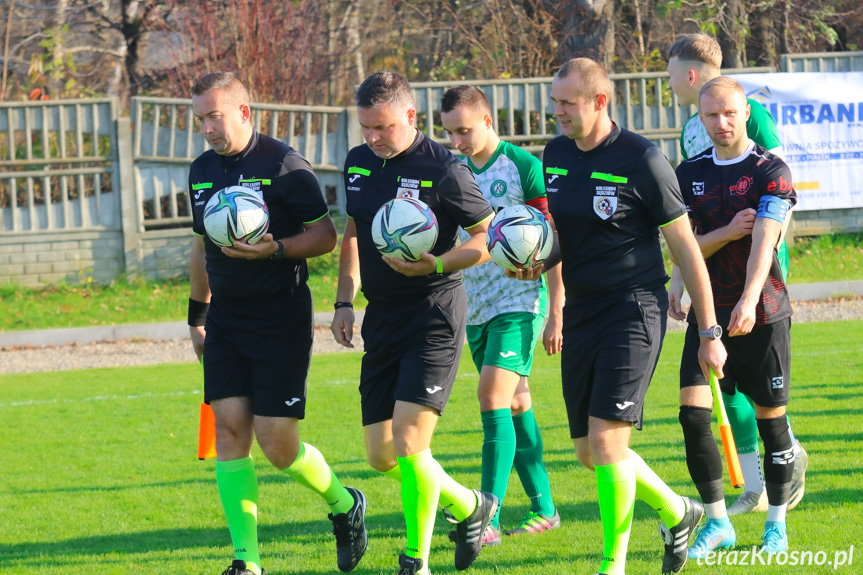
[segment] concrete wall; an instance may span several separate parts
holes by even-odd
[[[89,278],[100,283],[108,283],[124,272],[123,234],[118,231],[67,231],[25,236],[26,240],[22,242],[22,236],[12,237],[0,237],[0,282],[12,282],[27,286],[41,286],[60,282],[79,283]]]
[[[796,237],[821,235],[835,233],[854,233],[863,231],[863,208],[849,208],[838,210],[826,210],[794,211],[791,227],[791,234]]]
[[[189,276],[189,263],[193,234],[190,228],[146,232],[142,238],[140,245],[140,254],[141,270],[144,276],[149,278],[162,279],[185,277]]]

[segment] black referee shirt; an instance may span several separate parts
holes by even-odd
[[[459,160],[441,145],[417,132],[416,138],[409,148],[392,158],[385,160],[380,158],[366,145],[357,146],[349,152],[345,165],[345,181],[347,197],[347,213],[355,222],[360,263],[361,283],[363,294],[371,303],[397,303],[417,300],[441,289],[460,283],[462,275],[460,271],[416,277],[407,277],[395,271],[384,262],[372,239],[371,224],[376,213],[383,204],[397,197],[413,197],[426,203],[435,214],[439,227],[438,241],[430,252],[439,256],[455,247],[459,227],[470,228],[494,213],[480,191],[468,166]]]
[[[644,138],[615,125],[611,134],[595,148],[586,152],[579,149],[573,139],[562,135],[550,141],[544,151],[543,166],[550,212],[558,230],[562,259],[562,272],[568,304],[583,303],[636,290],[652,290],[662,287],[667,280],[659,239],[658,227],[669,223],[684,215],[686,211],[674,172],[664,155],[656,146]]]
[[[192,198],[193,232],[204,237],[209,284],[213,295],[221,298],[244,299],[272,296],[285,292],[304,284],[309,277],[305,260],[290,259],[274,260],[247,260],[227,257],[206,235],[203,222],[204,207],[212,195],[229,186],[239,185],[262,192],[270,217],[269,231],[276,240],[296,235],[304,230],[304,223],[317,221],[329,213],[318,182],[310,165],[298,152],[282,142],[255,132],[248,145],[241,153],[231,156],[220,156],[212,150],[206,151],[191,164],[189,176],[189,190]]]
[[[793,188],[790,170],[783,160],[751,142],[748,151],[738,158],[725,161],[716,159],[712,148],[678,166],[677,175],[696,233],[702,235],[728,225],[739,211],[749,208],[757,210],[762,196],[767,195],[779,197],[793,207],[798,200]],[[728,243],[705,261],[711,280],[717,318],[721,326],[729,325],[731,313],[741,297],[746,279],[747,265],[752,245],[752,235]],[[777,257],[774,250],[769,276],[761,291],[761,297],[756,307],[756,325],[762,325],[790,317],[792,310]],[[690,314],[689,321],[694,322],[694,317]]]

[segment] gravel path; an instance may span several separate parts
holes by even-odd
[[[120,341],[53,347],[0,349],[0,374],[4,374],[157,364],[193,362],[195,359],[188,338],[163,341]],[[794,323],[863,319],[863,298],[846,298],[833,300],[794,302]],[[327,326],[318,326],[315,330],[313,353],[323,353],[351,351],[335,343]],[[683,323],[669,319],[669,331],[681,331],[685,327]],[[358,327],[355,331],[355,349],[363,349]]]

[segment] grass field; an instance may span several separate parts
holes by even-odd
[[[99,285],[85,279],[79,284],[64,284],[40,290],[25,288],[0,282],[0,304],[5,310],[0,316],[0,332],[57,328],[181,321],[186,318],[189,285],[187,279],[152,281],[137,280],[130,282],[121,279],[108,285]],[[803,283],[863,279],[863,234],[841,234],[799,239],[790,250],[791,266],[790,283]],[[317,312],[332,311],[338,279],[338,250],[330,254],[309,260],[310,279],[309,284]],[[360,291],[354,305],[359,309],[365,308],[366,300]]]
[[[0,476],[0,574],[219,574],[230,562],[232,548],[216,490],[213,461],[198,462],[195,458],[200,372],[195,364],[0,376],[0,417],[4,422]],[[826,553],[827,560],[861,542],[863,531],[863,420],[859,406],[863,395],[863,321],[803,325],[793,327],[792,423],[811,458],[804,499],[788,518],[791,549]],[[593,475],[575,463],[560,394],[558,360],[539,355],[532,380],[535,408],[543,433],[546,460],[564,527],[544,535],[505,540],[501,547],[486,549],[469,572],[477,575],[586,574],[595,573],[601,553],[601,534]],[[404,544],[403,525],[397,485],[370,469],[364,461],[357,386],[361,353],[315,356],[310,374],[308,418],[301,427],[304,440],[319,447],[345,484],[361,488],[368,496],[369,550],[355,574],[394,574]],[[260,535],[265,568],[271,575],[337,573],[333,538],[323,502],[272,468],[256,448],[260,493]],[[634,435],[633,446],[678,492],[696,496],[685,466],[681,432],[677,417],[677,369],[683,336],[670,333],[647,401],[645,430]],[[467,486],[479,486],[482,433],[475,392],[477,377],[471,364],[463,360],[455,389],[432,446],[443,467]],[[641,502],[636,504],[627,573],[658,574],[661,555],[656,514]],[[853,565],[833,570],[832,566],[709,567],[688,563],[685,574],[757,574],[862,573],[863,550],[856,549]],[[433,573],[454,573],[451,544],[446,540],[447,525],[439,518],[431,558]],[[516,524],[529,505],[513,473],[502,517],[504,529]],[[750,515],[735,519],[739,549],[759,544],[764,515]]]

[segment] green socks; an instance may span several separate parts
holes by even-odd
[[[512,416],[516,439],[516,451],[513,463],[525,491],[531,502],[531,510],[549,517],[553,516],[555,512],[555,507],[551,494],[549,478],[543,460],[543,441],[532,408],[523,413]]]
[[[440,466],[433,458],[430,450],[426,450],[406,457],[398,457],[398,466],[401,471],[401,493],[406,526],[407,542],[406,555],[423,560],[423,573],[428,573],[428,560],[441,484]]]
[[[627,550],[635,500],[636,480],[631,458],[620,462],[603,466],[595,465],[598,495],[603,534],[603,557],[600,572],[609,575],[624,575]]]
[[[353,497],[341,484],[326,462],[321,453],[312,445],[300,442],[298,455],[292,464],[282,471],[299,483],[321,496],[330,508],[332,514],[347,513],[354,505]]]
[[[464,487],[452,479],[435,460],[433,460],[440,477],[440,495],[439,502],[440,506],[448,509],[459,522],[468,517],[476,508],[477,500],[476,496],[472,490]],[[391,479],[402,482],[402,471],[399,464],[387,471],[381,473]]]
[[[732,428],[738,453],[741,454],[745,453],[758,452],[758,428],[754,409],[747,398],[742,393],[738,392],[733,395],[728,395],[723,392],[722,397],[727,413],[729,422]]]
[[[449,510],[457,521],[462,521],[472,514],[476,508],[477,504],[477,497],[473,490],[467,488],[458,483],[447,474],[439,464],[435,461],[438,471],[440,479],[440,505]]]
[[[510,409],[498,409],[481,413],[482,425],[484,433],[484,439],[482,449],[482,466],[481,487],[482,491],[489,492],[497,496],[501,503],[498,507],[491,524],[495,529],[499,529],[499,516],[503,501],[506,494],[509,475],[513,466],[516,449],[516,434]]]
[[[629,456],[636,484],[636,496],[657,511],[668,528],[678,525],[685,515],[685,504],[682,497],[676,494],[643,460],[639,455],[630,449]]]
[[[258,489],[254,466],[251,456],[230,461],[216,461],[216,478],[220,497],[225,513],[234,547],[236,559],[244,560],[250,570],[260,574],[260,559],[257,534],[257,509]]]

